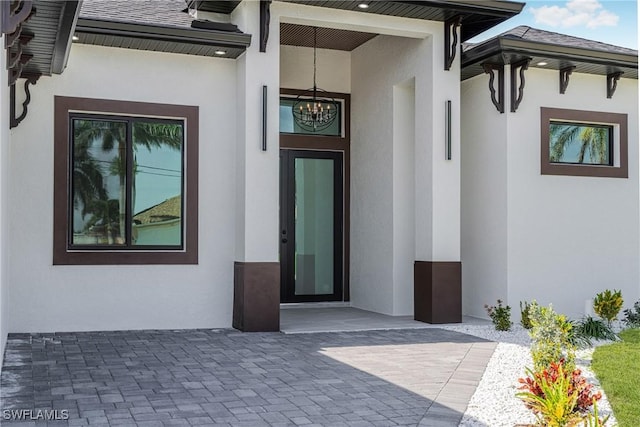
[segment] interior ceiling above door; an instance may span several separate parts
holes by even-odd
[[[346,30],[318,27],[317,30],[317,48],[350,51],[377,36],[378,34]],[[314,27],[296,24],[282,23],[280,26],[280,43],[283,45],[310,47],[314,47]]]

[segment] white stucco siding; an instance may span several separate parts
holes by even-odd
[[[279,35],[278,14],[272,9],[269,37],[266,54],[259,52],[259,2],[245,1],[240,3],[231,16],[231,20],[243,31],[253,35],[253,41],[244,54],[237,59],[235,113],[232,119],[236,124],[237,139],[235,143],[237,148],[235,170],[238,183],[236,187],[236,237],[235,260],[245,262],[279,262],[279,254],[279,141]],[[262,152],[263,86],[267,85],[267,150]]]
[[[509,81],[505,86],[507,112],[499,115],[490,102],[487,75],[481,75],[463,82],[462,255],[464,313],[486,317],[482,306],[501,298],[512,306],[514,321],[519,319],[519,301],[535,299],[542,304],[553,303],[556,310],[576,319],[584,314],[585,301],[604,289],[621,289],[628,306],[639,299],[639,238],[638,131],[637,80],[621,79],[613,99],[606,99],[606,77],[573,73],[566,94],[558,94],[558,71],[531,68],[525,72],[526,83],[522,101],[516,113],[510,113]],[[540,169],[541,144],[540,107],[620,113],[628,114],[628,136],[629,179],[612,178],[542,175]],[[504,75],[510,75],[508,65]]]
[[[462,122],[461,127],[462,160],[461,173],[461,232],[462,288],[463,314],[481,317],[485,317],[484,304],[494,304],[498,298],[503,299],[507,297],[507,168],[507,115],[498,113],[491,102],[488,87],[488,76],[480,75],[462,82],[461,109]]]
[[[427,221],[429,230],[431,225],[431,199],[425,209],[417,210],[413,192],[430,192],[431,163],[411,163],[420,153],[429,159],[433,132],[430,119],[433,107],[430,95],[432,46],[429,38],[418,40],[380,35],[352,52],[352,107],[351,232],[351,292],[353,305],[365,309],[396,315],[413,313],[413,264],[416,259],[416,240],[425,236],[416,236],[415,221]],[[396,127],[405,125],[416,126],[408,133]],[[394,108],[400,108],[403,114],[394,114]],[[381,63],[394,64],[389,67],[379,67]],[[414,115],[407,121],[406,114]]]
[[[317,49],[317,86],[328,92],[351,93],[351,52],[326,49]],[[313,48],[282,45],[280,49],[280,88],[305,90],[313,87]]]
[[[82,45],[73,45],[68,66],[63,75],[41,78],[31,90],[32,98],[27,118],[13,133],[10,145],[10,184],[7,201],[10,227],[8,239],[2,242],[10,247],[9,298],[10,331],[60,331],[164,328],[228,327],[231,322],[233,284],[235,179],[234,174],[236,134],[235,129],[236,106],[235,101],[236,61],[228,60]],[[53,209],[53,103],[55,95],[199,106],[200,123],[199,136],[199,265],[149,266],[52,266]]]
[[[572,73],[566,95],[559,94],[557,71],[533,68],[526,72],[526,83],[523,100],[517,112],[508,116],[508,236],[509,258],[508,271],[509,293],[508,300],[512,306],[517,306],[518,301],[536,299],[542,304],[553,303],[558,311],[573,317],[584,315],[584,301],[605,289],[621,289],[628,306],[639,299],[638,162],[638,93],[637,80],[621,79],[612,99],[606,99],[606,77]],[[547,107],[628,114],[628,143],[629,179],[540,175],[540,107]]]

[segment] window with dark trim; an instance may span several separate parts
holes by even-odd
[[[549,175],[562,175],[627,178],[628,174],[627,114],[623,114],[549,108],[541,107],[541,173]]]
[[[54,264],[197,264],[198,200],[197,196],[198,136],[198,107],[78,98],[55,97],[54,209]]]

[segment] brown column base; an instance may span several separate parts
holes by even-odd
[[[438,324],[445,323],[462,323],[461,296],[461,262],[443,262],[415,261],[414,268],[414,318],[419,321]]]
[[[278,262],[234,262],[234,282],[233,327],[245,332],[271,332],[280,330],[280,267]]]

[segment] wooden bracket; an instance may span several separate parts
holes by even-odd
[[[498,64],[484,63],[483,68],[485,73],[490,75],[489,82],[489,87],[491,98],[493,104],[500,113],[504,113],[504,64]],[[497,92],[494,86],[495,76],[495,71],[499,72],[498,73],[498,85]],[[498,93],[498,97],[496,99],[496,92]]]
[[[31,100],[31,95],[29,89],[29,84],[35,85],[39,78],[40,78],[40,74],[36,74],[34,75],[30,75],[25,77],[24,89],[26,97],[22,105],[22,111],[20,116],[16,117],[16,101],[15,90],[16,84],[12,84],[10,87],[10,129],[17,127],[20,123],[27,116],[28,110],[28,106]]]
[[[451,67],[456,55],[458,48],[458,33],[457,29],[461,24],[461,17],[462,16],[458,15],[454,17],[445,21],[444,27],[445,45],[444,47],[445,61],[444,69],[448,71]]]
[[[14,85],[16,81],[20,78],[24,67],[33,57],[33,55],[27,54],[21,54],[15,66],[11,67],[8,74],[8,82],[9,86]]]
[[[0,12],[1,16],[0,29],[3,34],[10,34],[16,32],[19,25],[30,17],[33,5],[33,0],[25,0],[19,1],[0,1]]]
[[[620,78],[624,73],[622,72],[615,72],[607,75],[607,98],[612,98],[617,88],[617,83]]]
[[[266,48],[269,36],[270,16],[270,5],[273,0],[260,0],[260,52],[266,52]]]
[[[524,73],[528,68],[531,58],[525,59],[511,64],[510,71],[511,108],[510,112],[516,112],[523,98],[523,94],[525,85],[525,78]],[[516,88],[518,77],[519,74],[519,84],[517,90]]]
[[[567,88],[569,83],[569,78],[573,71],[576,67],[574,66],[567,66],[569,67],[561,68],[559,71],[559,93],[561,94],[565,94]]]

